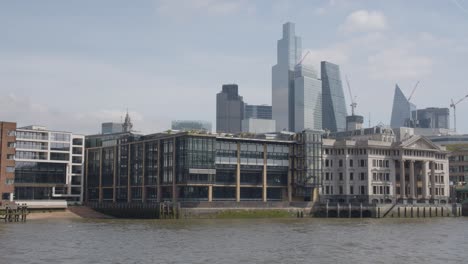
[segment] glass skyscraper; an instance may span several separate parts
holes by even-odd
[[[222,86],[222,91],[217,94],[217,98],[216,127],[216,132],[233,133],[237,133],[241,132],[241,124],[244,117],[244,106],[243,97],[238,94],[238,84],[227,84]]]
[[[294,91],[294,67],[300,60],[302,55],[301,38],[295,35],[295,24],[290,22],[283,24],[283,38],[277,41],[277,64],[272,67],[272,111],[273,119],[276,120],[276,131],[289,130],[293,130],[294,126],[293,127],[294,100],[293,89]]]
[[[306,129],[321,130],[322,128],[322,82],[319,78],[315,70],[310,66],[300,64],[295,67],[294,94],[293,131],[300,132]]]
[[[250,118],[263,119],[272,119],[272,107],[267,105],[253,105],[245,104],[245,108],[244,117],[246,119]]]
[[[397,128],[401,127],[408,126],[411,116],[412,111],[416,110],[416,106],[408,101],[406,97],[401,90],[397,83],[395,87],[395,92],[394,96],[392,113],[391,120],[391,128]]]
[[[346,118],[347,114],[346,105],[342,83],[340,76],[340,70],[338,65],[322,60],[321,65],[322,92],[323,100],[322,102],[323,128],[332,132],[340,132],[346,130]]]

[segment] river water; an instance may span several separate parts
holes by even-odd
[[[259,219],[219,220],[88,220],[84,219],[62,220],[31,220],[26,223],[5,224],[0,222],[0,264],[59,263],[71,264],[76,263],[214,263],[354,263],[468,263],[468,218],[433,218],[429,219]]]

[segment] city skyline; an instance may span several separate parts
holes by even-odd
[[[144,133],[168,129],[172,119],[215,119],[215,101],[212,95],[218,91],[221,84],[234,82],[239,84],[241,94],[252,104],[271,104],[271,66],[275,64],[276,44],[279,26],[288,21],[296,23],[296,33],[302,37],[303,52],[311,51],[305,62],[318,70],[321,59],[340,65],[343,76],[348,75],[358,102],[357,114],[364,115],[366,127],[370,111],[373,125],[390,123],[393,89],[396,82],[407,96],[416,81],[422,81],[412,100],[420,107],[448,107],[451,97],[455,100],[464,96],[463,74],[468,68],[459,58],[467,54],[468,38],[462,34],[468,23],[468,14],[452,2],[421,1],[388,3],[384,1],[312,1],[234,2],[220,1],[206,5],[197,1],[186,2],[182,9],[168,1],[149,1],[130,6],[121,1],[112,1],[112,5],[84,1],[76,5],[62,4],[58,1],[48,1],[49,5],[43,3],[1,3],[0,28],[7,36],[1,44],[0,85],[3,96],[0,100],[2,107],[1,120],[18,122],[20,126],[35,124],[82,134],[98,133],[102,122],[119,122],[128,106],[136,128]],[[468,104],[457,105],[459,121],[468,109]],[[467,133],[468,125],[459,122],[458,131]],[[376,90],[382,100],[369,100]],[[237,23],[232,23],[232,17],[245,18]],[[466,2],[458,1],[461,6],[467,6]],[[422,12],[420,7],[423,3],[426,11]],[[194,109],[189,112],[180,106]],[[345,92],[346,103],[351,102]],[[203,99],[195,102],[194,97]]]

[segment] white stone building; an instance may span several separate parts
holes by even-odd
[[[337,133],[323,140],[323,171],[321,197],[322,201],[349,203],[426,203],[430,202],[439,203],[447,203],[449,194],[448,154],[445,149],[434,144],[425,137],[412,135],[401,139],[397,138],[392,130],[378,127],[349,132]],[[401,175],[405,175],[404,180]]]

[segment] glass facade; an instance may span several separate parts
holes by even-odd
[[[301,38],[295,35],[295,24],[289,22],[283,25],[283,35],[282,39],[278,40],[277,47],[277,64],[272,67],[272,116],[276,123],[276,131],[292,130],[293,126],[290,124],[294,121],[290,121],[292,113],[292,106],[290,106],[294,97],[293,92],[294,81],[293,74],[295,65],[299,62],[302,56],[302,47]]]
[[[88,201],[133,202],[151,202],[173,200],[175,196],[182,201],[208,201],[210,196],[212,200],[236,200],[237,175],[239,175],[240,200],[263,200],[264,189],[268,200],[281,200],[285,198],[282,194],[286,191],[289,163],[289,143],[262,142],[214,137],[216,136],[192,135],[181,133],[168,137],[164,135],[144,138],[140,141],[129,142],[110,147],[91,148],[87,149],[87,167],[86,188]],[[265,180],[267,185],[263,185]]]
[[[406,97],[401,90],[397,84],[395,90],[392,112],[391,121],[391,128],[397,128],[407,126],[409,121],[411,117],[411,111],[416,110],[416,106],[408,101]]]
[[[216,107],[216,132],[225,133],[241,133],[241,123],[244,118],[244,104],[242,96],[239,95],[238,90],[238,86],[239,85],[235,84],[222,85],[222,92],[217,94]]]
[[[244,119],[252,118],[259,119],[272,119],[272,107],[267,105],[250,105],[246,104],[245,106]]]
[[[339,66],[330,62],[322,61],[321,64],[322,93],[323,100],[322,101],[322,113],[323,119],[322,126],[323,128],[332,132],[340,132],[346,130],[346,119],[347,113],[343,87],[341,79]]]
[[[190,120],[174,120],[176,121],[172,121],[171,129],[173,130],[188,131],[194,131],[192,130],[200,131],[211,132],[212,130],[212,126],[211,122],[204,121]]]
[[[294,127],[293,131],[300,132],[306,129],[322,129],[322,85],[321,80],[319,80],[316,72],[312,67],[303,65],[296,66],[294,86]]]

